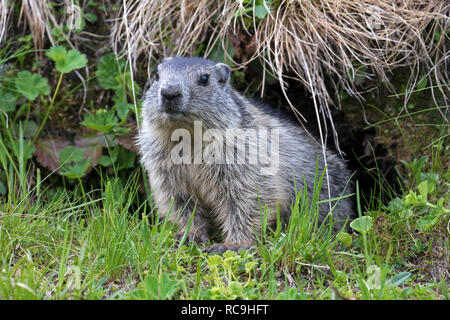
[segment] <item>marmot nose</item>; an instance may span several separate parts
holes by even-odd
[[[177,99],[177,98],[181,98],[182,94],[181,89],[179,86],[169,85],[169,86],[162,88],[161,89],[161,95],[167,102],[171,102]]]

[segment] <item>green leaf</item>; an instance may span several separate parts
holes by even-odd
[[[11,112],[15,111],[16,107],[16,97],[12,94],[7,92],[7,93],[0,91],[0,112]]]
[[[33,138],[36,133],[38,129],[38,125],[33,121],[30,120],[25,123],[23,130],[23,134],[25,138]]]
[[[388,284],[394,286],[398,286],[404,283],[411,275],[411,273],[409,272],[402,272],[394,276],[387,281]]]
[[[428,181],[428,191],[429,193],[433,192],[436,185],[438,184],[439,180],[439,174],[428,172],[430,173],[420,173],[420,182],[425,181],[425,180]]]
[[[117,161],[118,156],[119,152],[119,149],[120,148],[116,147],[111,150],[110,154],[106,155],[103,155],[99,158],[98,163],[103,166],[106,167],[110,166]]]
[[[1,180],[0,182],[0,195],[2,195],[2,196],[6,195],[7,190],[5,186]]]
[[[427,78],[425,77],[421,79],[420,79],[416,86],[418,90],[424,89],[427,85]]]
[[[117,154],[117,161],[116,170],[119,170],[126,169],[134,167],[135,157],[136,159],[136,154],[137,153],[131,152],[122,147],[118,146],[117,148],[116,146]]]
[[[257,262],[255,261],[251,261],[246,263],[245,262],[244,268],[245,266],[245,270],[248,274],[249,273],[254,269],[257,264]]]
[[[71,166],[64,166],[61,170],[61,175],[63,175],[69,178],[74,179],[79,179],[83,177],[91,165],[91,160],[82,159]]]
[[[388,207],[389,211],[393,214],[399,213],[404,210],[407,209],[400,198],[396,197],[389,202]]]
[[[360,217],[354,220],[350,223],[350,227],[358,232],[362,233],[366,233],[373,228],[373,221],[372,217],[368,216],[362,216],[364,217]]]
[[[435,214],[432,214],[425,216],[418,220],[417,223],[417,228],[421,231],[426,231],[428,230],[432,227],[439,221],[439,217]]]
[[[56,63],[59,63],[67,59],[67,51],[64,47],[60,46],[55,46],[53,47],[52,47],[47,51],[46,56],[48,57]]]
[[[223,260],[221,256],[214,254],[208,257],[207,261],[206,261],[209,267],[216,267],[222,264],[223,264]]]
[[[226,54],[225,52],[221,42],[219,41],[218,40],[212,49],[208,57],[210,59],[219,62],[223,62],[231,64],[232,63],[228,58],[228,56],[233,57],[234,57],[235,52],[233,47],[227,40],[224,44],[226,48]]]
[[[72,146],[68,146],[59,152],[59,156],[61,164],[63,164],[73,162],[78,162],[84,159],[83,155],[83,151]]]
[[[123,86],[120,80],[121,75],[124,71],[125,67],[125,62],[121,59],[117,60],[115,54],[107,54],[102,57],[99,61],[97,65],[97,79],[101,87],[105,89],[117,89]]]
[[[107,155],[103,155],[99,158],[98,163],[99,164],[105,167],[111,166],[114,162],[115,160],[111,157]]]
[[[276,298],[278,300],[304,300],[308,299],[308,296],[303,292],[298,292],[300,291],[296,288],[287,288],[286,290],[280,293],[279,294]]]
[[[92,23],[96,22],[98,19],[97,15],[93,13],[85,13],[85,15],[84,15],[86,19],[87,20]]]
[[[428,181],[426,180],[422,182],[418,185],[418,190],[420,194],[421,195],[426,198],[428,194],[429,190],[428,189]]]
[[[96,112],[96,115],[91,114],[87,114],[83,122],[81,122],[82,125],[88,128],[99,131],[106,132],[118,125],[118,120],[114,114],[114,111],[101,109]]]
[[[117,59],[114,54],[107,54],[100,59],[97,65],[97,71],[96,73],[97,79],[101,87],[105,89],[112,89],[116,91],[113,100],[115,103],[126,100],[127,92],[134,89],[136,94],[139,95],[141,90],[138,84],[132,81],[131,72],[124,59]]]
[[[352,239],[351,235],[347,233],[342,231],[343,232],[339,232],[337,236],[338,241],[339,241],[344,244],[345,247],[350,247],[352,243]]]
[[[254,9],[254,14],[257,18],[262,19],[266,16],[269,12],[266,7],[266,6],[270,8],[270,1],[262,0],[257,0]],[[265,1],[266,5],[265,7],[264,3]]]
[[[416,193],[414,191],[410,191],[404,198],[404,199],[403,203],[407,206],[412,206],[418,204],[419,200]]]
[[[171,299],[175,293],[179,290],[179,285],[178,281],[171,280],[166,273],[162,273],[160,277],[153,275],[146,276],[143,285],[143,289],[134,290],[132,294],[135,298],[142,299],[152,299],[162,300]]]
[[[85,55],[74,49],[67,51],[65,47],[60,46],[56,46],[51,48],[47,51],[46,55],[55,62],[56,69],[62,73],[68,73],[76,69],[83,68],[87,63],[87,59]]]
[[[32,102],[40,93],[47,96],[50,92],[50,87],[47,82],[47,79],[43,77],[39,74],[32,74],[28,71],[20,71],[17,75],[15,82],[16,89],[21,93],[28,99]]]
[[[82,178],[90,167],[92,162],[92,159],[85,159],[83,154],[83,150],[76,148],[72,146],[68,146],[59,152],[59,156],[62,167],[60,171],[61,175],[65,176],[72,179],[78,179]]]
[[[114,106],[115,109],[120,120],[122,120],[126,118],[129,112],[130,108],[131,108],[134,106],[128,103],[125,98],[125,100],[119,101],[116,102]]]

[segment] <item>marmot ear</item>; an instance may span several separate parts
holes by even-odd
[[[222,63],[217,63],[215,66],[215,68],[217,75],[219,83],[223,84],[227,84],[229,80],[231,71],[231,67],[226,64]]]

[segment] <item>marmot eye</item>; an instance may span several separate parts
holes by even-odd
[[[159,81],[159,73],[158,71],[155,75],[154,79],[156,80],[154,81]]]
[[[203,86],[207,85],[209,77],[209,75],[205,74],[203,75],[201,75],[198,81],[199,84]]]

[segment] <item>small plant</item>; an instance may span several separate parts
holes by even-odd
[[[76,69],[79,69],[83,67],[87,64],[87,59],[85,55],[74,49],[67,51],[64,47],[60,46],[56,46],[49,49],[46,54],[49,58],[55,62],[56,70],[60,72],[56,88],[49,106],[45,115],[32,141],[34,143],[37,139],[40,133],[44,127],[47,120],[54,105],[62,80],[64,74],[71,72]]]
[[[410,190],[408,194],[402,198],[394,198],[389,204],[387,208],[390,212],[392,214],[398,217],[403,221],[409,224],[413,223],[414,226],[420,231],[426,231],[428,230],[438,223],[439,219],[444,216],[449,214],[450,210],[446,206],[448,205],[446,200],[442,197],[438,199],[436,203],[430,203],[429,195],[436,189],[436,183],[425,180],[418,185],[417,191]]]
[[[97,131],[101,131],[107,133],[111,131],[118,126],[118,120],[112,110],[98,109],[95,115],[91,114],[86,114],[84,121],[80,123],[86,127]]]
[[[179,281],[171,280],[166,273],[162,273],[159,275],[150,275],[146,276],[142,284],[141,283],[142,288],[136,289],[132,292],[132,297],[136,299],[151,300],[167,300],[172,299],[175,294],[180,290],[180,286]]]
[[[47,79],[43,77],[39,74],[32,74],[28,71],[22,71],[17,74],[17,76],[15,80],[15,84],[17,91],[24,95],[28,99],[31,101],[35,100],[39,94],[46,95],[50,95],[50,88],[48,84]]]
[[[59,152],[59,157],[62,164],[61,173],[62,175],[72,179],[81,179],[89,168],[91,164],[91,159],[85,159],[82,149],[76,149],[72,146],[66,146],[63,150]]]
[[[114,108],[120,120],[122,120],[126,118],[130,110],[134,110],[134,105],[127,102],[127,92],[135,92],[136,96],[140,93],[140,89],[138,85],[131,80],[131,73],[129,68],[123,59],[117,59],[114,54],[106,54],[99,60],[96,73],[98,82],[103,89],[114,91],[113,102],[114,100]]]
[[[211,273],[204,278],[210,281],[212,285],[207,295],[209,299],[235,299],[254,294],[256,287],[256,282],[252,280],[252,273],[257,264],[255,261],[251,261],[244,264],[245,257],[239,255],[235,252],[227,251],[222,256],[214,255],[209,256],[206,261],[210,272]],[[242,263],[243,265],[243,270],[247,276],[247,282],[240,281],[240,276]]]

